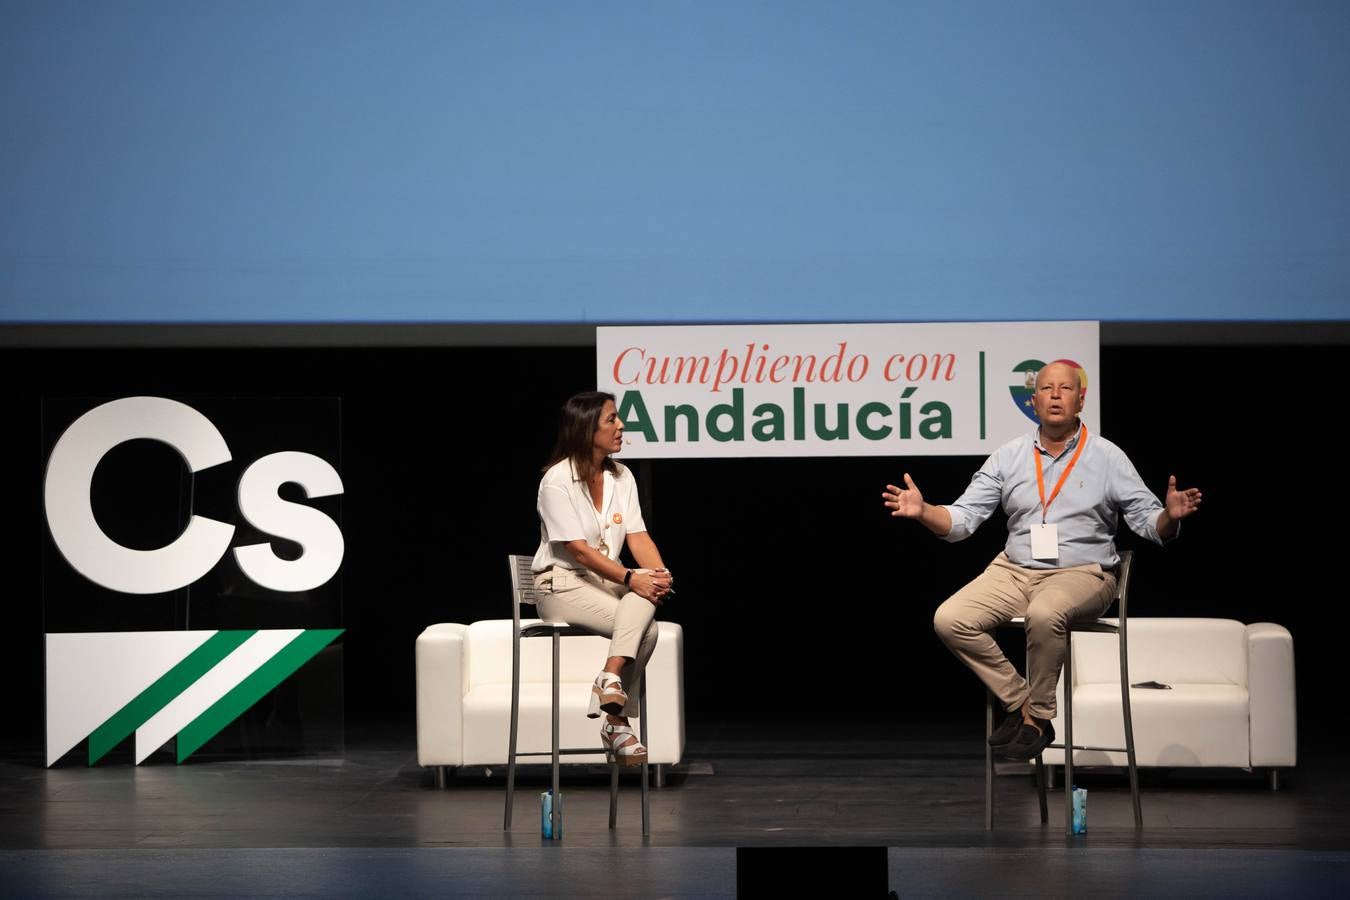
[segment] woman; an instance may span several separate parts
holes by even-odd
[[[635,482],[629,470],[610,458],[622,448],[623,423],[618,416],[613,394],[585,391],[570,398],[562,407],[557,442],[539,487],[537,504],[542,536],[532,567],[540,594],[538,605],[542,619],[580,625],[612,638],[608,660],[593,685],[588,717],[607,716],[600,735],[607,751],[623,766],[641,765],[648,753],[629,725],[628,716],[637,715],[640,681],[656,642],[655,609],[670,592],[673,579],[643,523]],[[625,540],[640,569],[628,569],[618,561]]]

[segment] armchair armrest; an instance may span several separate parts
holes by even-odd
[[[465,635],[468,626],[452,623],[429,625],[417,639],[415,647],[417,743],[419,765],[425,766],[459,766],[463,759],[463,715]]]
[[[659,639],[647,667],[646,708],[648,723],[648,746],[653,758],[677,765],[682,758],[685,747],[683,656],[683,629],[678,623],[658,621]]]
[[[1293,644],[1290,632],[1282,626],[1271,623],[1255,623],[1247,626],[1250,756],[1251,766],[1294,766],[1297,758],[1297,724]]]

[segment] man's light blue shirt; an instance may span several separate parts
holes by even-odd
[[[1057,525],[1060,557],[1056,560],[1036,560],[1031,557],[1030,528],[1043,520],[1033,454],[1040,454],[1047,501],[1068,465],[1084,433],[1082,426],[1058,456],[1053,456],[1039,444],[1039,429],[1005,444],[990,455],[959,499],[947,507],[952,519],[952,529],[943,539],[954,542],[967,538],[1001,505],[1009,519],[1006,552],[1011,563],[1030,568],[1059,568],[1096,563],[1110,569],[1120,561],[1113,540],[1121,511],[1131,531],[1158,544],[1164,543],[1155,526],[1164,507],[1142,481],[1132,463],[1119,447],[1098,435],[1089,433],[1086,445],[1043,521]]]

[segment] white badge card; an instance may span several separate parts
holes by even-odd
[[[1055,560],[1059,558],[1057,524],[1038,523],[1031,526],[1031,554],[1033,559],[1042,561]]]

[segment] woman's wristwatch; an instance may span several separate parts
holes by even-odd
[[[634,573],[631,569],[627,569],[623,579],[623,583],[625,586],[629,586],[632,577]]]

